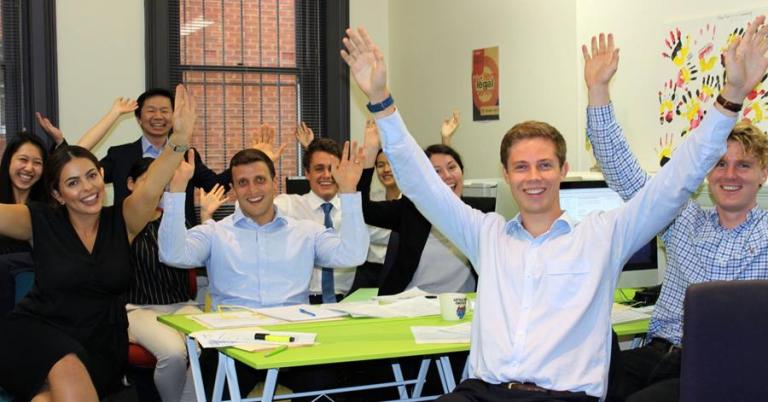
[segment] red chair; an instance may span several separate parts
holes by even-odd
[[[128,362],[129,366],[142,369],[150,369],[154,370],[157,361],[154,355],[141,345],[130,342],[128,348]],[[189,275],[189,281],[190,295],[193,299],[197,292],[197,273],[195,269],[191,269],[188,271]]]

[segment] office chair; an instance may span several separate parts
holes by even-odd
[[[768,394],[768,382],[764,379],[768,361],[768,280],[747,281],[711,282],[691,285],[687,290],[684,305],[684,328],[680,384],[681,402],[735,401],[753,401],[764,400]]]

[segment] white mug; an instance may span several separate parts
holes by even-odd
[[[439,295],[439,299],[441,315],[444,320],[454,321],[463,319],[467,312],[467,298],[466,294],[460,293],[443,293]]]

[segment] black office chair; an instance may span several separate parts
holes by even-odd
[[[680,384],[681,402],[764,401],[768,395],[768,381],[764,378],[768,364],[768,280],[750,281],[711,282],[692,285],[687,289],[684,305],[684,329]]]

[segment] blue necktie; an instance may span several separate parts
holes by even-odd
[[[324,267],[323,266],[321,279],[322,299],[323,303],[336,303],[335,289],[334,282],[333,269]],[[330,213],[333,207],[331,203],[326,202],[320,206],[324,213],[324,224],[326,228],[333,228],[333,224]]]

